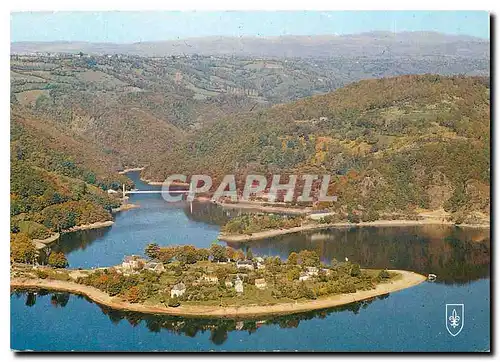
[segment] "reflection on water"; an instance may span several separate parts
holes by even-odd
[[[425,274],[437,274],[439,283],[465,283],[489,276],[490,246],[490,230],[433,225],[405,227],[370,227],[335,229],[291,234],[247,243],[229,243],[232,247],[245,249],[250,247],[255,255],[277,255],[285,259],[291,252],[306,249],[317,251],[326,264],[334,258],[343,261],[345,257],[367,268],[392,268],[410,270]],[[192,244],[199,247],[208,247],[218,235],[219,227],[229,219],[245,211],[224,209],[210,202],[200,202],[172,204],[165,202],[159,194],[132,194],[130,201],[139,204],[139,208],[120,213],[115,216],[115,224],[108,228],[81,231],[62,235],[61,240],[52,247],[56,250],[62,250],[67,256],[71,267],[90,267],[120,264],[124,255],[141,254],[148,243],[155,242],[161,245],[182,244]],[[139,178],[139,174],[134,172],[128,174],[139,190],[152,190],[160,187],[144,184]]]
[[[301,322],[316,318],[324,319],[333,313],[349,311],[356,315],[367,308],[376,299],[382,300],[388,298],[389,294],[379,296],[375,298],[338,307],[289,315],[264,317],[259,319],[231,319],[209,318],[190,318],[174,316],[147,314],[116,310],[96,303],[85,297],[62,292],[53,292],[45,290],[25,290],[15,289],[10,294],[17,299],[25,298],[25,305],[31,307],[35,305],[38,298],[50,298],[50,302],[53,307],[65,307],[71,298],[84,299],[100,308],[101,312],[108,317],[115,326],[122,321],[127,321],[133,328],[142,324],[151,332],[158,333],[165,330],[178,334],[193,338],[201,332],[210,332],[209,340],[216,345],[221,345],[227,340],[229,331],[246,331],[250,334],[254,333],[261,327],[275,325],[282,329],[298,328]]]
[[[398,227],[370,227],[334,229],[286,235],[269,239],[254,241],[250,244],[253,254],[286,256],[293,251],[297,252],[304,249],[316,250],[324,262],[328,263],[334,258],[343,261],[345,257],[367,268],[388,268],[409,270],[424,274],[434,273],[438,276],[437,282],[446,283],[464,283],[475,280],[488,277],[490,270],[490,238],[489,229],[478,229],[433,225],[426,226]],[[240,243],[228,243],[233,247],[245,248],[248,244]]]
[[[60,251],[64,253],[64,254],[68,254],[74,251],[79,250],[83,251],[89,247],[93,242],[98,241],[104,241],[106,234],[110,232],[112,226],[97,229],[83,230],[77,232],[62,234],[58,243],[54,244],[52,248],[55,251]]]
[[[490,238],[489,229],[463,229],[454,227],[430,225],[431,226],[333,229],[292,234],[248,243],[230,243],[235,248],[251,248],[255,255],[277,255],[285,259],[291,251],[317,250],[324,262],[329,263],[332,259],[343,260],[347,257],[365,267],[405,269],[425,274],[433,273],[438,275],[436,283],[426,283],[372,300],[334,308],[286,316],[267,317],[262,320],[230,320],[149,315],[114,310],[94,303],[80,296],[43,291],[13,291],[11,297],[11,348],[47,351],[142,351],[165,350],[189,351],[226,350],[238,351],[255,350],[378,351],[481,351],[490,349]],[[186,244],[207,247],[218,235],[219,227],[231,217],[238,214],[238,210],[225,210],[211,203],[168,204],[157,194],[131,195],[131,202],[139,204],[140,208],[116,214],[114,225],[107,228],[82,231],[63,235],[54,248],[62,250],[68,257],[71,268],[119,264],[124,255],[141,254],[147,243],[154,241],[161,245]],[[446,303],[464,303],[467,310],[465,328],[456,339],[447,334],[443,318]],[[137,188],[143,190],[156,188],[141,183],[136,173],[132,177]]]

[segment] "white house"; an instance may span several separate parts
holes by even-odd
[[[331,274],[331,270],[329,269],[324,268],[320,270],[325,273],[324,274],[328,276],[329,275]]]
[[[242,261],[237,261],[236,264],[237,268],[240,269],[254,270],[254,266],[252,261],[246,260]]]
[[[202,281],[205,282],[212,284],[217,284],[219,281],[217,276],[213,275],[206,275],[206,274],[201,277]]]
[[[178,297],[182,296],[185,292],[186,290],[185,284],[181,282],[173,286],[173,287],[170,294],[171,296],[171,298]]]
[[[310,279],[312,277],[307,273],[300,273],[299,280],[300,281],[305,281]]]
[[[238,276],[234,284],[235,286],[235,291],[238,293],[243,293],[243,284],[242,280]]]
[[[264,281],[266,280],[262,278],[260,279],[256,279],[255,282],[255,286],[259,289],[264,290],[262,289],[266,289],[267,285],[266,281]]]
[[[316,276],[318,275],[318,271],[319,271],[317,267],[306,267],[306,273],[311,276]]]
[[[162,263],[152,262],[147,262],[149,263],[145,264],[144,269],[154,272],[159,274],[165,271],[165,268],[163,264]]]
[[[133,271],[142,269],[146,263],[146,261],[140,257],[136,255],[131,255],[133,256],[126,256],[123,261],[122,264],[122,269],[126,271]]]

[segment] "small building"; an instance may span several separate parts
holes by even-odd
[[[185,292],[186,290],[185,284],[181,282],[173,286],[170,293],[171,297],[171,298],[178,297],[182,296]]]
[[[260,264],[264,263],[264,259],[261,257],[256,257],[255,260],[257,263],[262,263]]]
[[[235,291],[238,293],[243,293],[243,284],[242,280],[238,276],[234,284],[235,288]]]
[[[245,269],[254,271],[254,265],[252,261],[248,260],[243,260],[245,261],[237,261],[236,263],[236,267],[239,269]]]
[[[319,271],[317,267],[306,267],[306,273],[311,276],[316,276],[318,275],[318,271]]]
[[[262,279],[256,279],[255,282],[255,286],[259,289],[264,290],[262,289],[266,289],[267,285],[267,284],[264,278],[260,278]]]
[[[307,273],[301,272],[303,273],[300,273],[299,277],[299,281],[305,281],[310,279],[312,277]]]
[[[164,267],[163,263],[151,262],[147,262],[149,263],[145,264],[144,269],[154,272],[158,274],[159,274],[165,271],[165,267]]]
[[[324,268],[320,270],[327,276],[331,274],[331,270],[329,269]]]
[[[114,194],[119,193],[117,191],[112,189],[108,189],[107,192],[109,194]]]
[[[146,261],[140,257],[136,255],[131,255],[133,256],[126,256],[123,261],[122,264],[122,269],[129,271],[141,270],[144,266],[146,263]]]
[[[203,282],[206,282],[212,284],[217,284],[219,281],[217,276],[213,275],[203,275],[201,279],[202,279]]]

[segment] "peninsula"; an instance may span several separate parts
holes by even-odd
[[[361,269],[359,265],[350,261],[340,262],[333,260],[330,265],[322,264],[316,252],[305,250],[298,253],[292,252],[286,261],[273,257],[262,258],[214,243],[210,249],[198,249],[189,245],[174,247],[160,247],[151,243],[146,249],[149,260],[136,256],[125,257],[123,263],[113,267],[88,270],[70,270],[41,266],[34,267],[24,264],[12,264],[11,288],[32,288],[64,291],[86,296],[96,302],[116,309],[140,312],[188,316],[245,317],[267,315],[288,314],[337,306],[368,299],[414,286],[426,280],[425,276],[410,271]]]

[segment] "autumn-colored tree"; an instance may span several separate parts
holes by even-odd
[[[172,257],[173,259],[177,252],[177,247],[173,246],[168,246],[170,247],[161,247],[157,254],[157,259],[162,262],[165,263],[171,262]]]
[[[179,262],[187,264],[191,264],[195,263],[198,259],[198,255],[197,248],[191,245],[185,245],[183,246],[178,248],[176,255],[176,258]]]
[[[140,295],[140,291],[138,287],[137,286],[133,286],[129,288],[125,295],[126,300],[131,303],[137,303],[141,301]]]
[[[11,240],[10,244],[11,252],[11,261],[23,263],[32,263],[36,256],[36,249],[28,235],[24,233],[20,232],[15,234],[11,233]]]
[[[238,261],[239,260],[243,260],[245,259],[245,255],[242,250],[238,249],[238,251],[237,249],[234,256],[234,260]]]
[[[287,264],[292,265],[297,265],[298,261],[298,254],[295,252],[291,252],[293,253],[290,253],[287,260]]]
[[[152,259],[157,259],[160,248],[158,244],[156,243],[151,243],[147,245],[145,249],[145,255]]]
[[[48,264],[56,268],[64,268],[68,266],[68,262],[63,252],[51,252],[48,259]]]
[[[232,260],[235,260],[236,252],[237,251],[233,248],[229,246],[226,246],[226,253],[228,258]]]
[[[227,252],[225,247],[216,243],[213,243],[210,248],[210,252],[215,262],[216,261],[226,261],[227,259]]]
[[[298,255],[298,264],[306,266],[314,266],[319,267],[320,265],[320,259],[317,253],[318,252],[307,250],[301,250]]]

